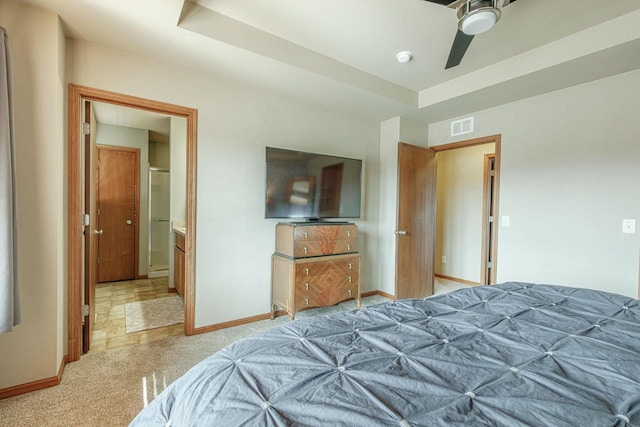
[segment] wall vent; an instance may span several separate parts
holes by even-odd
[[[474,132],[474,117],[469,117],[464,119],[456,120],[451,122],[451,136],[455,136]]]

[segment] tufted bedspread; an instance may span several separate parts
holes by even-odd
[[[508,283],[500,285],[476,287],[423,299],[403,300],[380,304],[359,310],[295,321],[239,341],[202,361],[170,386],[132,421],[133,426],[400,426],[640,426],[640,301],[611,293],[557,286]]]

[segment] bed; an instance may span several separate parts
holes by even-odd
[[[399,300],[341,313],[298,320],[241,340],[205,359],[168,387],[133,419],[131,426],[401,426],[640,426],[640,306],[637,300],[610,293],[566,287],[511,282],[499,285],[475,287],[422,299]]]

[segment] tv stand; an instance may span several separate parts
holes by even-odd
[[[317,223],[280,223],[276,225],[276,250],[272,257],[271,306],[271,319],[275,318],[276,307],[284,309],[293,321],[296,312],[308,308],[334,305],[345,300],[356,299],[358,309],[361,303],[360,276],[360,256],[357,245],[357,225],[350,223],[342,223],[321,222]]]

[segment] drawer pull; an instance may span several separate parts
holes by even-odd
[[[304,234],[304,238],[307,239],[308,237],[308,232],[305,231]]]
[[[349,230],[347,230],[347,237],[351,237],[351,231]]]
[[[348,263],[348,266],[349,270],[352,270],[352,263]]]
[[[309,305],[309,298],[305,298],[305,305]]]
[[[352,296],[352,290],[348,290],[348,296]]]
[[[304,247],[304,253],[307,254],[308,254],[308,248],[306,247]]]
[[[350,244],[347,244],[346,246],[348,252],[349,250],[350,252],[351,248]]]
[[[308,290],[309,290],[309,283],[305,283],[305,289]]]
[[[352,283],[352,277],[350,276],[348,276],[348,282],[351,283]]]
[[[309,275],[310,273],[310,269],[309,268],[305,268],[306,275]]]

